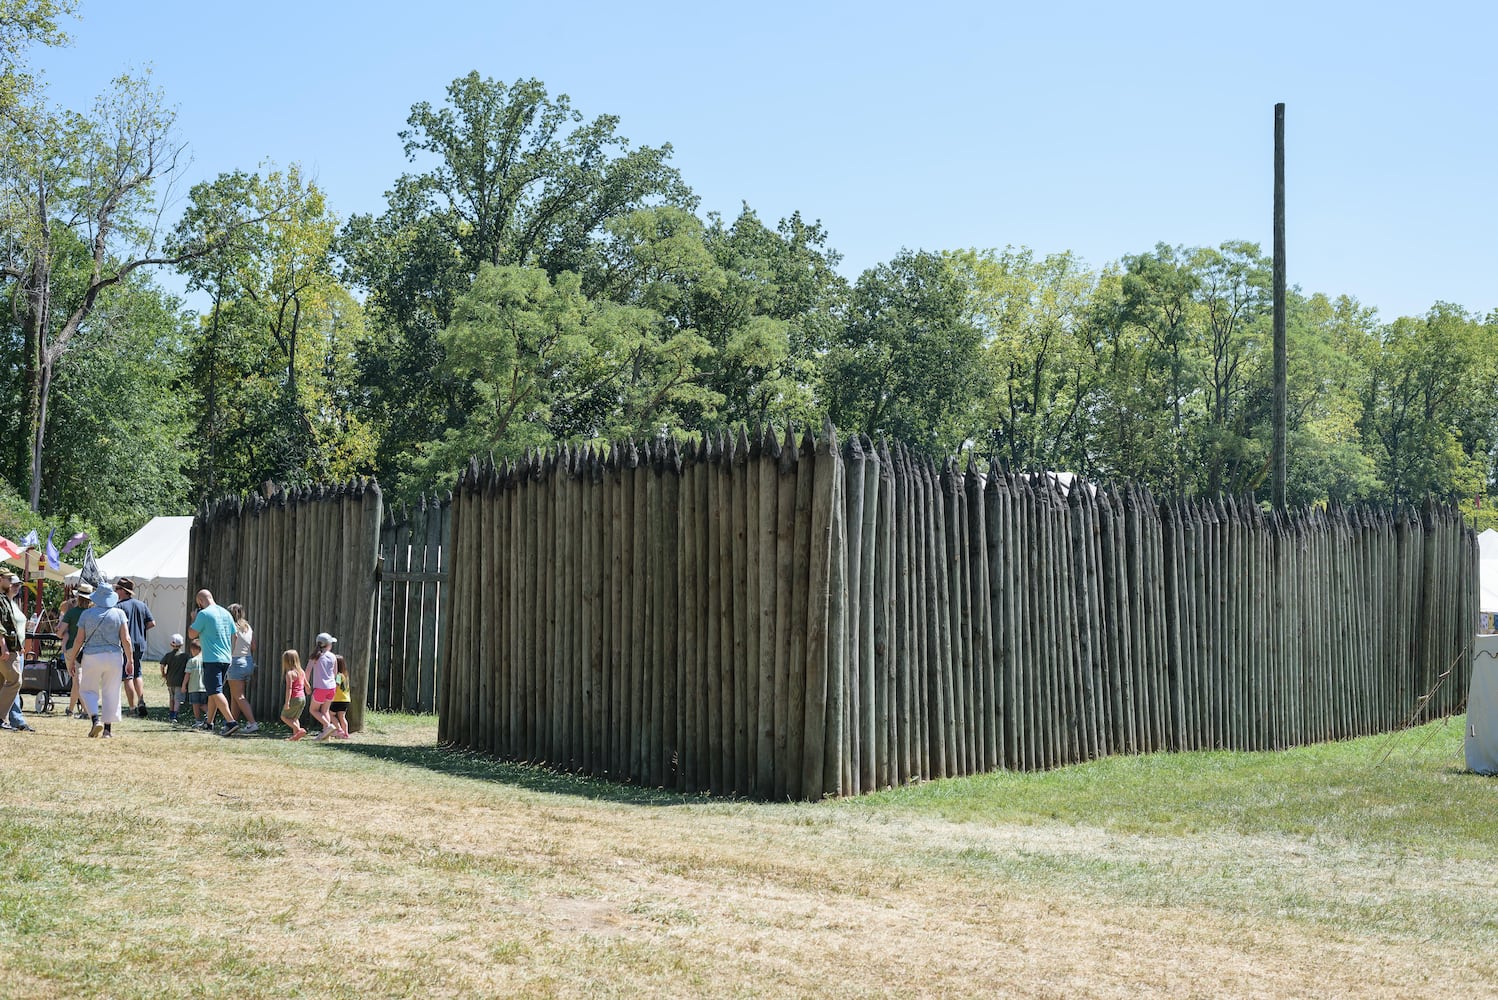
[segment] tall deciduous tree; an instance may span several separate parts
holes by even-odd
[[[1447,498],[1472,495],[1484,490],[1498,407],[1498,371],[1493,360],[1498,349],[1496,332],[1457,306],[1439,302],[1422,318],[1400,318],[1383,328],[1366,395],[1364,422],[1375,450],[1374,457],[1391,499],[1416,503],[1428,491]]]
[[[259,219],[239,228],[238,237],[217,252],[194,260],[187,270],[193,285],[211,290],[215,300],[195,353],[204,418],[200,430],[205,492],[222,482],[241,489],[267,478],[289,483],[370,472],[373,439],[349,412],[354,345],[363,333],[362,309],[334,275],[333,258],[338,222],[319,188],[294,167],[264,175],[229,174],[194,189],[192,203],[175,233],[178,240],[192,243],[230,220]]]
[[[1038,260],[1028,248],[1009,248],[1000,252],[969,250],[948,254],[948,259],[963,279],[970,296],[969,310],[984,339],[985,363],[993,389],[983,406],[984,423],[991,429],[991,453],[1017,468],[1084,469],[1086,407],[1099,377],[1097,351],[1087,320],[1088,302],[1097,278],[1070,253],[1054,254]]]
[[[841,429],[866,433],[882,432],[937,454],[959,448],[978,429],[978,405],[989,389],[982,359],[982,336],[971,315],[968,291],[960,273],[940,254],[906,251],[888,263],[863,272],[852,290],[846,325],[827,357],[822,396],[830,416]]]
[[[146,76],[118,78],[88,117],[39,106],[24,123],[6,130],[5,155],[0,161],[0,216],[21,223],[6,231],[0,258],[0,276],[8,282],[25,341],[23,410],[27,416],[20,475],[29,480],[29,501],[35,510],[40,500],[50,397],[59,367],[101,295],[143,267],[177,264],[212,251],[213,241],[179,245],[172,253],[162,251],[159,238],[161,206],[156,188],[176,175],[183,147],[174,133],[175,115]],[[87,248],[88,266],[82,281],[67,283],[57,280],[56,253],[70,241]],[[232,232],[215,234],[215,240],[234,236]]]
[[[607,223],[653,203],[692,207],[694,199],[669,161],[670,147],[634,147],[618,133],[618,118],[607,114],[587,121],[564,94],[552,99],[540,81],[523,79],[507,85],[472,73],[451,83],[445,105],[414,104],[401,137],[407,156],[421,171],[401,176],[387,195],[387,210],[379,216],[355,216],[345,229],[344,255],[352,281],[367,290],[372,327],[362,358],[366,414],[381,432],[380,467],[387,480],[420,442],[437,439],[477,402],[469,388],[444,367],[438,332],[449,324],[457,298],[465,292],[483,265],[538,266],[554,279],[566,271],[581,273],[591,263]]]

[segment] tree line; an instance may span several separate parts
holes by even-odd
[[[632,145],[614,115],[588,116],[534,78],[505,83],[474,72],[453,81],[440,103],[416,102],[397,137],[410,163],[376,212],[343,216],[298,165],[235,171],[193,186],[168,218],[166,192],[182,170],[182,146],[167,99],[147,76],[122,76],[89,112],[57,108],[27,69],[28,49],[65,40],[58,26],[72,0],[0,0],[0,259],[4,406],[0,476],[14,506],[124,534],[152,514],[188,511],[200,499],[273,481],[289,484],[372,475],[398,497],[449,484],[472,453],[514,458],[543,443],[673,435],[774,421],[833,422],[843,433],[882,433],[934,454],[970,450],[982,459],[1142,483],[1163,494],[1268,493],[1271,431],[1270,263],[1257,244],[1232,240],[1211,248],[1160,244],[1094,269],[1071,253],[1040,254],[1028,248],[907,250],[849,280],[823,226],[798,212],[771,225],[746,204],[734,218],[704,210],[665,146]],[[1498,414],[1498,318],[1439,301],[1423,316],[1385,320],[1353,298],[1292,290],[1288,306],[1290,503],[1471,499],[1489,491]],[[172,268],[206,305],[190,310],[158,281]]]

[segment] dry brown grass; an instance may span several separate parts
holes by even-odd
[[[346,745],[317,746],[266,739],[225,740],[127,720],[115,741],[87,740],[84,722],[40,718],[38,736],[4,735],[5,770],[0,773],[0,849],[14,875],[0,884],[0,995],[25,997],[298,996],[339,997],[639,996],[1396,997],[1492,991],[1498,970],[1489,937],[1422,936],[1417,916],[1386,923],[1371,911],[1382,905],[1425,907],[1453,880],[1474,877],[1456,862],[1399,860],[1340,844],[1279,836],[1128,835],[1075,825],[955,823],[854,804],[768,805],[655,795],[437,751],[431,720],[373,716],[370,731]]]

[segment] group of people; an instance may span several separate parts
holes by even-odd
[[[67,714],[90,719],[90,737],[113,738],[113,727],[123,719],[122,697],[133,713],[144,719],[149,713],[141,677],[148,630],[156,626],[148,606],[134,597],[134,582],[123,576],[111,586],[79,583],[59,616],[56,633],[64,642],[64,660],[73,685]],[[197,611],[185,638],[175,633],[159,667],[168,689],[168,716],[171,722],[188,722],[183,706],[190,707],[193,728],[230,736],[260,731],[246,689],[254,670],[255,635],[241,605],[219,606],[206,588],[195,595]],[[348,738],[349,673],[343,657],[332,654],[335,637],[321,632],[305,671],[295,650],[284,651],[281,662],[287,692],[280,717],[292,731],[288,739],[299,740],[308,734],[299,721],[306,705],[322,728],[316,739]],[[19,692],[27,621],[17,600],[21,579],[11,574],[7,593],[0,597],[0,706],[10,706],[7,720],[0,728],[31,731],[20,710]]]

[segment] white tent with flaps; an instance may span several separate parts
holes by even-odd
[[[1498,530],[1486,529],[1478,535],[1479,553],[1480,602],[1478,610],[1484,612],[1498,612]]]
[[[147,604],[156,623],[147,633],[147,660],[159,660],[170,648],[170,636],[175,632],[185,634],[187,622],[189,543],[193,516],[164,516],[154,518],[135,533],[105,554],[95,559],[100,571],[110,582],[126,576],[135,583],[134,596]]]

